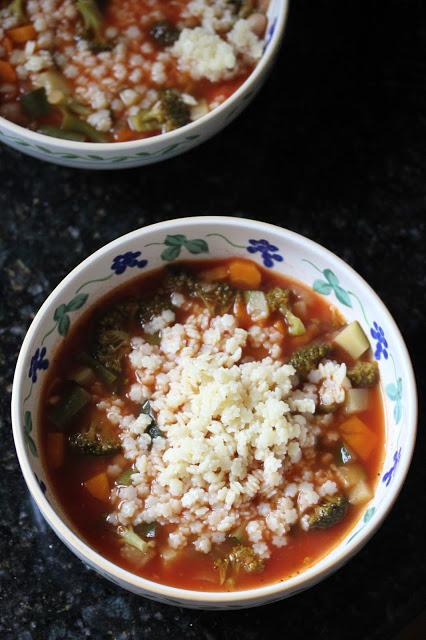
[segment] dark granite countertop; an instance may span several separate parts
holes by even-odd
[[[159,165],[116,173],[85,172],[54,167],[0,147],[0,397],[1,469],[0,494],[0,639],[5,640],[51,640],[88,638],[98,640],[176,639],[212,640],[272,638],[370,640],[425,637],[424,502],[425,472],[425,436],[420,430],[413,463],[401,496],[381,529],[355,559],[322,584],[294,598],[264,608],[230,613],[194,612],[156,604],[124,592],[85,567],[59,541],[31,504],[14,452],[9,412],[12,375],[20,344],[33,315],[53,287],[83,258],[110,240],[141,225],[184,215],[223,214],[246,216],[274,222],[313,238],[341,256],[362,274],[384,300],[397,321],[411,351],[420,391],[426,386],[425,356],[426,130],[426,16],[424,4],[418,1],[358,2],[292,0],[286,39],[276,66],[261,95],[226,131],[193,152]],[[425,426],[425,398],[421,392],[419,425]],[[412,620],[418,620],[412,635],[403,630]]]

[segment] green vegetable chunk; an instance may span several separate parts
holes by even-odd
[[[77,0],[76,7],[83,21],[86,32],[92,36],[99,38],[101,37],[101,32],[103,20],[100,10],[95,0]]]
[[[285,318],[287,325],[289,334],[293,336],[303,335],[306,331],[305,327],[301,319],[292,312],[290,307],[291,293],[290,289],[284,289],[279,287],[275,287],[267,292],[266,296],[269,307],[272,311],[279,311]]]
[[[63,131],[61,128],[47,125],[39,128],[38,132],[49,136],[67,140],[76,141],[81,142],[86,140],[85,136],[79,133],[70,131]]]
[[[15,16],[19,24],[23,23],[26,19],[25,0],[13,0],[8,6],[8,12]]]
[[[133,468],[129,468],[122,472],[118,478],[116,479],[115,484],[119,486],[130,486],[132,483],[131,477],[133,473],[135,473],[134,469]]]
[[[161,430],[158,425],[153,412],[150,402],[147,399],[142,406],[141,413],[145,414],[150,416],[151,420],[151,424],[146,428],[145,432],[153,439],[160,437],[165,437],[165,434]]]
[[[95,374],[100,381],[109,386],[113,386],[117,381],[117,375],[110,371],[100,362],[95,358],[89,354],[84,352],[78,355],[78,359],[81,363],[85,364],[92,368]]]
[[[98,428],[95,422],[93,422],[88,431],[76,433],[69,436],[69,444],[72,449],[79,454],[93,456],[103,456],[110,455],[117,453],[121,450],[121,445],[119,441],[114,439],[108,438],[103,435]]]
[[[180,93],[174,89],[165,89],[161,91],[159,100],[151,110],[141,110],[131,119],[132,125],[137,132],[146,132],[158,130],[170,131],[185,125],[190,121],[190,110],[183,100]]]
[[[147,542],[140,537],[134,530],[130,525],[129,527],[124,527],[119,529],[119,534],[125,543],[135,548],[141,552],[145,554],[151,551],[154,544],[153,542]]]
[[[158,531],[159,525],[156,521],[149,523],[142,523],[135,527],[135,532],[140,536],[145,539],[152,539],[156,538]]]
[[[205,282],[197,279],[189,272],[181,268],[175,269],[169,268],[164,284],[165,290],[169,292],[178,291],[192,298],[200,299],[208,309],[211,314],[223,314],[227,312],[234,302],[236,294],[236,290],[225,282]]]
[[[313,512],[310,516],[308,522],[310,528],[326,529],[340,522],[346,515],[348,508],[348,499],[344,496],[331,496],[326,498],[324,502],[314,508]]]
[[[49,418],[54,424],[60,428],[63,428],[70,423],[73,418],[91,401],[91,395],[84,389],[78,385],[73,383],[70,383],[65,390],[63,395],[59,402],[50,409],[49,414]]]
[[[264,562],[255,553],[251,547],[240,544],[236,544],[225,557],[217,559],[214,563],[214,567],[219,570],[219,576],[220,584],[223,584],[229,575],[237,575],[241,569],[247,573],[253,573],[262,571],[264,568]]]
[[[92,142],[106,142],[106,137],[102,132],[98,131],[88,123],[72,113],[66,107],[61,107],[63,118],[61,126],[62,131],[81,134],[87,139]]]
[[[47,99],[46,91],[44,87],[39,88],[22,95],[20,101],[24,111],[29,118],[34,119],[41,117],[48,114],[51,108],[51,107]]]
[[[175,41],[179,38],[180,33],[179,29],[167,20],[162,20],[154,23],[151,27],[149,32],[151,36],[157,44],[164,47],[173,45]]]
[[[379,370],[377,362],[367,362],[359,361],[352,368],[347,371],[347,376],[353,385],[356,387],[366,388],[374,386],[379,382]]]
[[[303,377],[307,376],[309,372],[317,366],[319,362],[331,352],[331,346],[327,343],[317,343],[315,344],[309,345],[293,353],[288,362],[290,364],[295,368],[297,373]]]

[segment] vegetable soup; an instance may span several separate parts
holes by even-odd
[[[329,552],[352,527],[371,498],[381,468],[384,445],[384,422],[378,367],[372,359],[369,341],[358,322],[348,323],[328,300],[302,285],[246,260],[233,259],[182,263],[147,274],[112,292],[81,318],[57,352],[44,386],[41,410],[43,455],[52,486],[74,527],[91,546],[113,562],[151,580],[178,587],[204,591],[237,590],[272,583],[301,572]]]
[[[144,138],[173,130],[201,117],[222,103],[243,83],[262,55],[267,22],[266,15],[268,0],[0,0],[0,115],[14,122],[50,136],[85,142],[120,142]]]

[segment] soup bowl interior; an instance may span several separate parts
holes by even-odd
[[[397,327],[384,305],[368,285],[346,264],[332,253],[306,238],[274,226],[250,220],[219,217],[200,217],[168,221],[137,230],[112,242],[88,258],[71,272],[50,295],[36,316],[25,338],[16,367],[12,400],[13,430],[19,461],[30,492],[43,515],[61,539],[74,553],[104,576],[128,590],[162,602],[197,608],[235,608],[259,605],[292,595],[314,584],[348,560],[368,539],[381,523],[400,490],[409,466],[415,439],[417,405],[415,383],[408,353]],[[366,506],[352,530],[324,557],[301,573],[281,582],[250,590],[230,592],[196,592],[155,583],[133,574],[105,559],[81,539],[55,496],[45,469],[40,444],[39,407],[43,382],[55,356],[55,352],[82,314],[110,291],[151,270],[185,259],[195,260],[227,257],[250,258],[267,268],[300,281],[327,299],[340,310],[348,321],[358,320],[370,340],[374,356],[380,369],[386,431],[384,460],[373,498]]]
[[[283,37],[288,7],[288,0],[271,0],[267,12],[267,25],[263,55],[252,72],[237,90],[220,105],[205,115],[183,127],[170,132],[139,140],[109,143],[76,142],[52,137],[38,133],[7,120],[0,115],[0,141],[22,152],[37,158],[57,164],[79,168],[111,170],[145,165],[154,163],[174,157],[204,142],[224,128],[243,111],[262,86],[274,61]]]

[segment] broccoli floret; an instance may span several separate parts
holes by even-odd
[[[152,297],[148,299],[141,302],[139,309],[139,318],[142,324],[143,325],[149,322],[154,317],[160,315],[163,311],[172,307],[170,300],[170,296],[160,291]]]
[[[113,454],[119,452],[121,449],[121,445],[119,441],[111,438],[106,438],[103,434],[99,432],[98,428],[95,422],[93,422],[88,431],[76,433],[69,436],[69,444],[72,449],[78,453],[83,455],[98,456],[104,456]]]
[[[284,289],[279,287],[275,287],[267,292],[266,296],[269,307],[272,311],[278,311],[285,317],[288,328],[289,335],[296,336],[303,335],[306,330],[301,319],[292,312],[290,307],[291,291],[288,289]]]
[[[179,38],[180,33],[179,29],[167,20],[162,20],[154,23],[151,27],[149,32],[151,36],[157,44],[164,47],[173,45],[175,41]]]
[[[371,387],[377,384],[379,380],[379,369],[376,362],[369,362],[359,361],[352,368],[347,371],[347,376],[351,382],[356,387]]]
[[[170,131],[185,125],[190,121],[190,110],[183,100],[180,93],[173,89],[166,89],[161,91],[159,100],[152,109],[141,109],[131,120],[133,128],[139,132],[145,132],[159,130]]]
[[[134,301],[128,301],[119,304],[108,310],[98,321],[95,331],[92,352],[93,357],[107,369],[115,373],[120,373],[122,369],[122,358],[130,349],[130,336],[126,329],[136,314],[138,309],[138,303]]]
[[[230,308],[234,301],[236,293],[235,289],[225,282],[205,282],[198,280],[190,273],[182,269],[170,269],[164,282],[165,289],[170,292],[175,291],[181,292],[192,298],[198,298],[203,302],[211,314],[217,313],[223,314]]]
[[[225,557],[217,559],[214,564],[215,568],[219,571],[220,584],[223,584],[230,573],[237,575],[241,569],[242,570],[248,573],[253,573],[262,571],[264,568],[264,564],[263,560],[259,558],[251,547],[240,544],[236,544]]]
[[[155,544],[153,541],[147,542],[140,537],[134,530],[132,526],[122,527],[118,529],[118,532],[121,537],[123,542],[133,547],[144,554],[151,553]]]
[[[342,520],[346,514],[348,509],[348,499],[344,496],[338,495],[340,496],[330,496],[326,498],[324,502],[314,508],[313,512],[310,516],[308,521],[309,525],[309,528],[316,528],[323,529],[328,528],[336,524]]]
[[[309,345],[293,353],[288,363],[292,365],[300,376],[306,377],[311,370],[315,368],[320,361],[330,353],[331,349],[331,345],[327,343],[319,343],[315,344]]]

